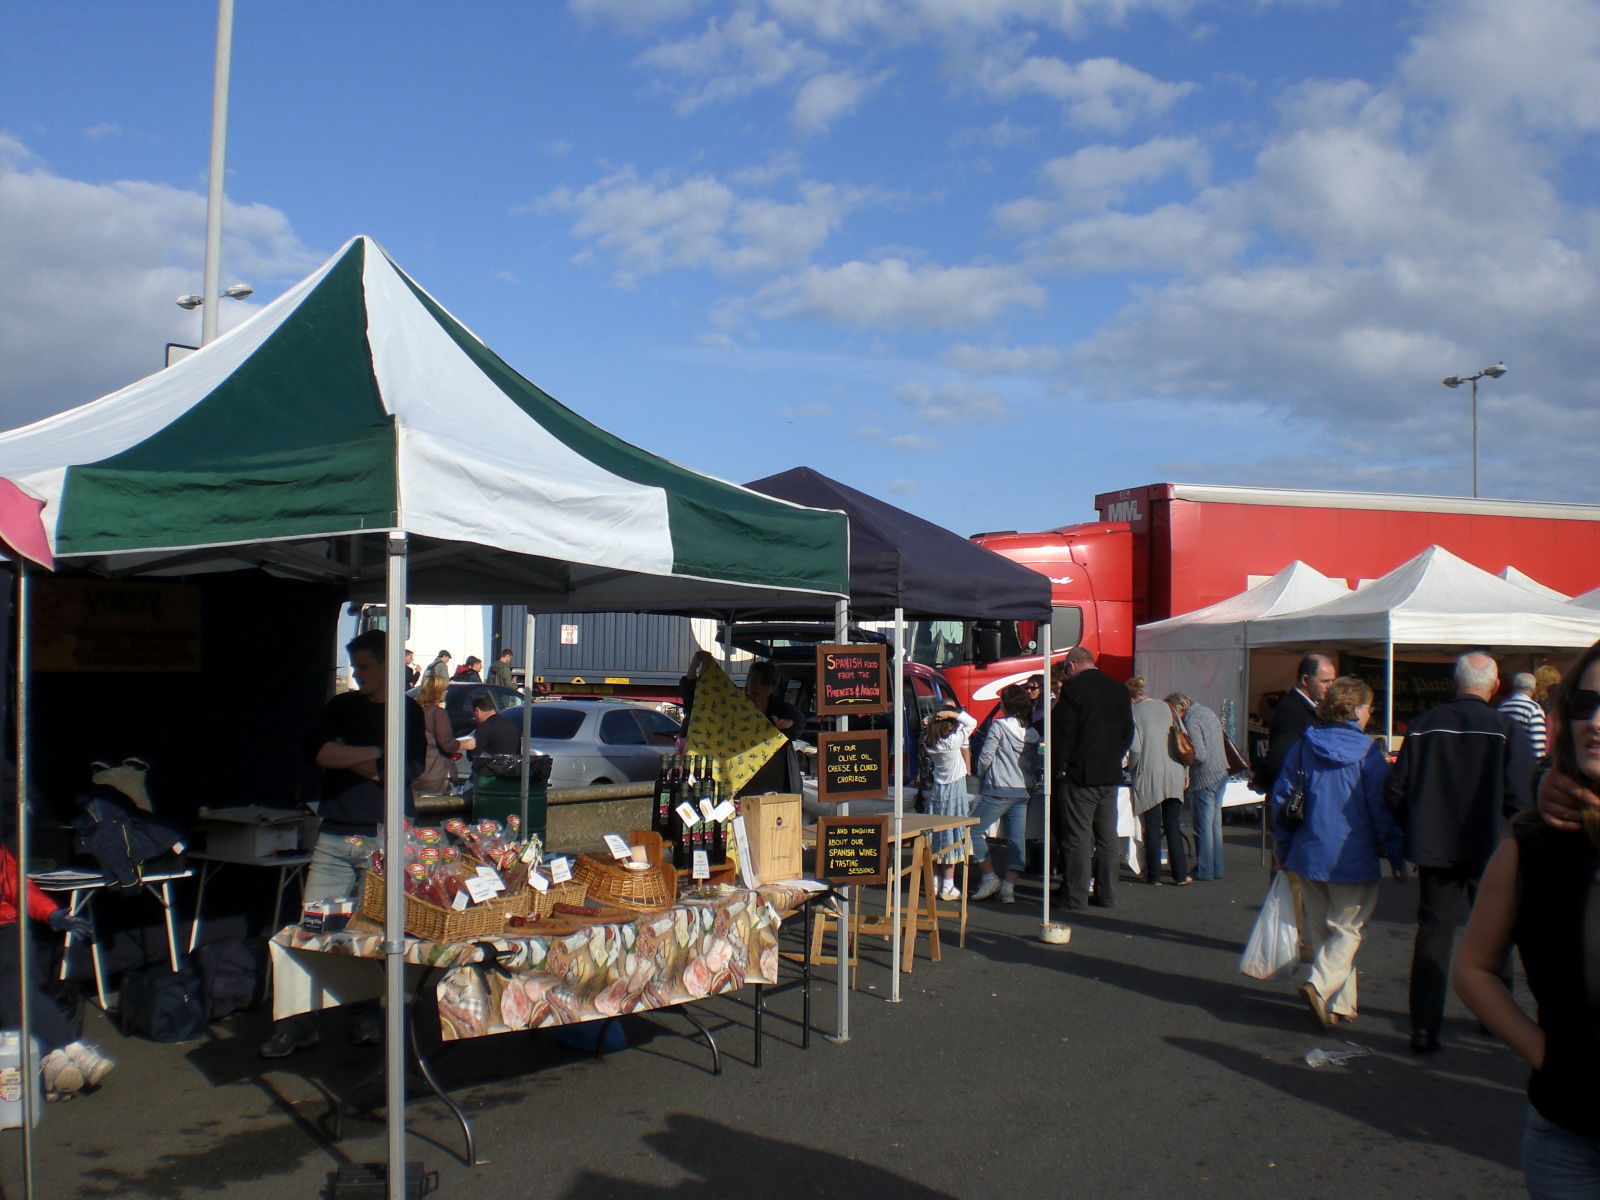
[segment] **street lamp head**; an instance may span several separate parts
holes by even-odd
[[[242,283],[236,283],[225,288],[222,294],[226,297],[238,300],[242,300],[253,294],[253,288],[249,285]]]
[[[187,310],[192,310],[200,306],[203,302],[203,297],[193,293],[180,296],[176,301],[179,306]]]
[[[1484,368],[1481,373],[1483,375],[1493,379],[1497,379],[1505,374],[1507,370],[1505,364],[1501,361]]]
[[[1461,377],[1452,375],[1444,378],[1442,381],[1443,385],[1453,389],[1459,387],[1463,381]]]

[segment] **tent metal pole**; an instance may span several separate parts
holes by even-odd
[[[1051,923],[1050,884],[1051,880],[1052,790],[1052,726],[1051,687],[1053,611],[1050,619],[1043,623],[1040,632],[1043,672],[1040,703],[1043,707],[1040,790],[1041,794],[1043,839],[1042,862],[1042,926],[1047,930]]]
[[[851,940],[850,887],[843,886],[838,889],[838,934],[836,954],[837,972],[837,1031],[832,1040],[840,1043],[849,1041],[850,958]],[[835,642],[842,645],[848,641],[849,615],[848,599],[835,601]],[[834,717],[835,728],[842,731],[849,728],[849,718],[845,716]],[[839,815],[849,816],[849,803],[845,802],[838,806]],[[805,947],[805,953],[810,954],[810,947]]]
[[[894,765],[895,775],[893,790],[895,863],[897,868],[901,857],[903,831],[904,777],[907,764],[904,760],[904,703],[905,625],[903,608],[898,606],[894,609],[894,716],[891,724],[893,744],[890,759]],[[900,984],[902,941],[901,920],[902,898],[901,881],[897,874],[891,880],[891,951],[892,959],[890,1003],[900,1003]]]
[[[524,664],[525,696],[522,708],[522,726],[519,750],[521,757],[520,782],[520,807],[521,833],[524,838],[529,837],[529,800],[531,765],[529,759],[529,743],[531,738],[532,704],[534,693],[534,679],[536,618],[531,609],[525,612],[524,632],[525,646]],[[541,835],[541,841],[545,841],[545,835]],[[547,817],[546,834],[549,830]]]
[[[406,1067],[404,952],[404,822],[406,779],[404,638],[393,635],[387,639],[384,756],[383,763],[384,801],[385,917],[382,947],[385,959],[385,1019],[387,1195],[395,1199],[406,1195]],[[391,614],[404,614],[407,602],[408,537],[404,532],[392,532],[387,539],[387,611]]]
[[[30,823],[27,800],[27,782],[29,770],[29,731],[27,701],[30,650],[28,637],[30,584],[26,562],[15,555],[17,642],[14,711],[16,738],[16,894],[20,1031],[24,1086],[22,1090],[22,1135],[23,1197],[32,1200],[33,1188],[35,1097],[34,1080],[38,1065],[34,1060],[30,1012],[31,940],[28,928],[27,877],[30,852]]]
[[[1391,631],[1387,644],[1386,671],[1386,739],[1384,748],[1385,754],[1389,752],[1394,732],[1394,643]]]

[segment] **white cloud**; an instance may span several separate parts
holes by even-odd
[[[0,274],[0,358],[8,367],[0,424],[7,428],[96,398],[162,367],[165,342],[195,344],[200,333],[201,313],[181,310],[173,303],[178,295],[200,290],[203,275],[205,196],[139,180],[95,185],[59,177],[42,164],[18,141],[0,132],[0,225],[7,230],[7,266]],[[261,295],[271,295],[270,284],[300,278],[322,260],[299,242],[283,213],[265,206],[228,204],[224,222],[225,283],[238,279],[253,284]],[[218,316],[224,330],[238,324],[259,306],[227,301]]]
[[[949,267],[913,266],[902,259],[888,258],[873,262],[853,261],[834,267],[812,267],[784,277],[761,289],[749,303],[753,311],[766,318],[813,318],[859,328],[884,329],[919,328],[951,329],[985,324],[1010,307],[1039,307],[1047,300],[1044,290],[1014,266]]]
[[[100,122],[83,130],[84,136],[90,140],[101,140],[119,136],[122,132],[121,126],[113,122]]]
[[[607,21],[620,28],[632,31],[643,31],[678,20],[701,8],[702,0],[568,0],[568,9],[581,18]]]
[[[976,346],[968,344],[959,344],[948,348],[943,357],[944,364],[967,373],[983,375],[1016,374],[1053,371],[1061,364],[1061,352],[1052,346]]]
[[[1000,99],[1011,99],[1034,93],[1062,102],[1068,123],[1086,128],[1120,131],[1137,121],[1161,116],[1182,98],[1196,89],[1194,83],[1166,83],[1119,60],[1101,57],[1071,63],[1055,57],[1020,55],[1009,49],[991,52],[979,63],[973,77],[976,86]]]
[[[911,410],[917,420],[934,424],[949,424],[974,421],[992,421],[1009,415],[1003,398],[990,389],[962,382],[950,382],[933,385],[921,382],[909,382],[895,389],[895,397]]]
[[[666,171],[644,180],[628,167],[575,192],[563,186],[536,203],[535,210],[574,213],[572,232],[605,250],[617,263],[615,282],[630,287],[641,277],[673,269],[706,269],[730,276],[777,271],[805,263],[854,209],[869,201],[869,193],[812,182],[799,185],[794,201],[741,196],[719,179],[705,174],[680,181]]]
[[[932,453],[938,446],[933,440],[917,434],[899,434],[887,436],[883,439],[887,445],[893,448],[921,453]]]
[[[890,480],[885,484],[886,490],[895,495],[907,495],[912,494],[922,489],[924,485],[921,480],[915,479],[896,478]]]
[[[735,99],[792,78],[814,74],[826,68],[827,57],[788,35],[777,21],[757,19],[750,10],[740,8],[723,21],[712,18],[704,32],[650,47],[636,61],[681,80],[676,108],[680,114],[688,114],[705,105]]]
[[[816,74],[801,85],[792,107],[791,120],[801,134],[814,135],[825,132],[835,120],[857,108],[870,90],[880,84],[888,75],[883,72],[869,80],[849,70]]]

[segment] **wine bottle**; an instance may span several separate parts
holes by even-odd
[[[669,835],[672,788],[671,780],[672,766],[672,756],[662,756],[655,787],[655,801],[652,812],[650,830],[665,838]]]

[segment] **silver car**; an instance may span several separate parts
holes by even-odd
[[[533,703],[529,749],[553,758],[549,787],[556,788],[655,780],[663,757],[673,752],[681,726],[654,708],[639,704],[610,700],[538,700]],[[505,709],[500,715],[520,727],[523,720],[523,706]]]

